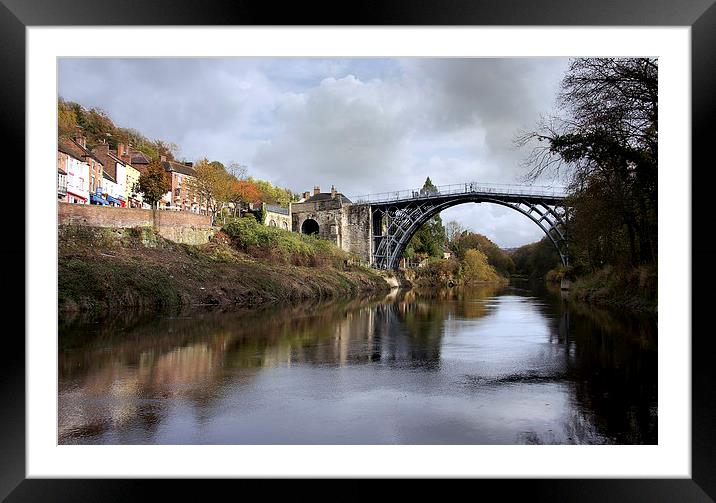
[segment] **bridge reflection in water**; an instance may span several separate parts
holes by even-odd
[[[485,288],[399,292],[391,298],[304,306],[289,309],[239,313],[195,312],[146,320],[129,318],[101,324],[66,323],[61,326],[59,366],[59,443],[298,443],[656,443],[656,332],[653,319],[627,318],[568,305],[557,295],[516,288]]]

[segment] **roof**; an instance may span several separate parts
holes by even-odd
[[[130,163],[134,165],[135,164],[148,164],[152,161],[147,155],[140,151],[132,151],[130,154]]]
[[[182,163],[174,161],[163,161],[162,164],[165,170],[169,172],[173,172],[172,171],[191,176],[196,176],[196,172],[193,167],[188,166]]]
[[[315,202],[329,200],[333,198],[331,193],[320,193],[308,198],[303,202]],[[337,198],[340,198],[341,202],[351,204],[349,203],[353,203],[345,196],[341,193],[337,193]]]
[[[125,160],[120,158],[117,154],[110,150],[109,152],[108,150],[109,157],[113,158],[116,162],[119,162],[125,166],[131,164]]]
[[[80,161],[83,161],[83,156],[81,151],[77,149],[70,143],[64,139],[60,139],[58,142],[58,151],[62,152]]]
[[[76,142],[75,140],[67,138],[60,138],[58,141],[58,150],[59,150],[79,160],[84,161],[86,157],[90,157],[99,163],[103,165],[102,161],[90,151]]]
[[[283,207],[275,205],[266,204],[265,207],[266,211],[269,212],[277,213],[278,214],[289,215],[289,210],[287,207]]]

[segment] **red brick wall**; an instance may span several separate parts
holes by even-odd
[[[158,229],[162,227],[198,227],[207,228],[211,226],[211,217],[207,215],[199,215],[194,213],[159,210],[128,208],[108,207],[93,205],[83,205],[58,202],[58,225],[71,224],[101,227],[127,228],[131,227],[154,226]]]

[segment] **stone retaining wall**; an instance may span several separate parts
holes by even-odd
[[[195,245],[208,242],[216,230],[211,225],[211,217],[207,215],[201,215],[188,212],[130,208],[123,208],[75,204],[58,202],[58,225],[83,225],[95,227],[114,228],[153,227],[162,237],[175,242]]]

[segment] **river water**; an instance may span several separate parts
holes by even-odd
[[[174,315],[146,317],[128,314],[91,323],[66,319],[60,323],[58,437],[60,444],[483,444],[657,444],[657,342],[655,318],[609,312],[571,302],[559,293],[518,283],[507,287],[486,286],[427,291],[395,291],[385,298],[326,303],[238,312],[197,309]]]

